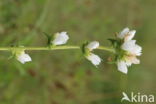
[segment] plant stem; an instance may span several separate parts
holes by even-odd
[[[102,46],[101,46],[96,49],[108,51],[114,53],[115,53],[115,50],[113,48]]]
[[[9,51],[15,49],[21,49],[26,50],[37,51],[50,50],[60,50],[73,49],[81,49],[80,46],[69,46],[65,45],[67,46],[54,46],[50,48],[51,47],[0,47],[0,51]],[[110,52],[114,52],[114,49],[107,47],[101,46],[96,49],[108,51]]]

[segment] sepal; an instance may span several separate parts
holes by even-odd
[[[48,33],[43,32],[44,36],[45,35],[47,39],[47,45],[50,46],[52,45],[51,41],[53,40],[54,36],[52,35],[46,34]]]

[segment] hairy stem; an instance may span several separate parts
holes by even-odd
[[[81,47],[79,46],[69,46],[65,45],[67,46],[54,46],[50,48],[51,47],[0,47],[0,51],[9,51],[15,49],[21,49],[26,50],[37,51],[50,50],[61,50],[74,49],[81,49]],[[115,50],[109,47],[99,46],[101,47],[99,47],[96,49],[103,50],[111,52],[115,52],[113,51]]]

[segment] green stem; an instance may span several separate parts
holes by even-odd
[[[15,49],[19,49],[28,50],[37,51],[50,50],[60,50],[73,49],[80,49],[80,46],[56,46],[52,47],[51,48],[49,47],[0,47],[0,51],[9,51]],[[103,50],[111,52],[114,52],[114,49],[107,47],[101,46],[96,49]]]
[[[101,46],[96,49],[108,51],[114,53],[115,53],[115,50],[113,48],[102,46]]]

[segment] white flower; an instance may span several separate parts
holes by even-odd
[[[69,37],[67,34],[67,32],[63,32],[59,33],[56,33],[54,37],[54,40],[52,42],[53,45],[60,45],[64,44],[68,41]]]
[[[87,48],[91,51],[94,49],[98,48],[99,46],[99,42],[97,41],[92,41],[94,42],[90,42],[86,47]]]
[[[136,40],[129,40],[131,41],[127,41],[122,44],[121,48],[131,54],[132,54],[136,56],[140,56],[142,51],[142,48],[138,45],[136,44]]]
[[[21,62],[23,64],[25,64],[27,62],[32,61],[31,57],[23,51],[21,52],[19,52],[21,53],[16,55],[17,60]]]
[[[92,64],[96,66],[100,64],[101,62],[101,58],[99,56],[92,53],[93,50],[99,47],[99,42],[97,41],[93,41],[91,42],[84,47],[87,49],[87,52],[85,57],[90,61],[91,61]]]
[[[133,64],[139,64],[140,62],[140,60],[135,57],[137,56],[125,56],[125,59],[123,60],[119,60],[117,63],[118,70],[126,74],[127,74],[128,70],[128,67],[132,65]]]
[[[130,32],[129,28],[124,28],[123,31],[120,32],[117,36],[118,38],[123,39],[126,41],[127,41],[131,40],[134,36],[136,32],[136,30],[131,30]]]
[[[140,64],[140,60],[136,58],[138,57],[136,56],[141,56],[142,52],[142,47],[136,44],[136,40],[132,40],[132,39],[134,36],[136,31],[135,30],[129,31],[128,27],[127,29],[126,27],[118,36],[118,38],[125,40],[124,41],[122,45],[121,44],[121,49],[125,51],[125,53],[122,59],[118,60],[117,64],[118,68],[118,70],[122,72],[127,74],[128,70],[127,66],[128,67],[131,66],[133,64]]]
[[[127,74],[128,71],[126,63],[123,61],[119,61],[117,64],[118,70],[126,74]]]
[[[96,66],[100,64],[101,62],[101,58],[99,56],[92,53],[91,53],[85,57],[90,61],[91,61],[92,64]]]

